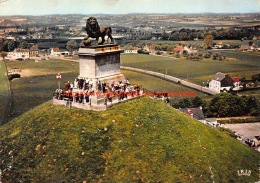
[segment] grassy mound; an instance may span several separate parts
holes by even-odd
[[[5,122],[5,118],[8,117],[9,111],[10,113],[11,98],[10,89],[10,85],[7,74],[7,70],[6,67],[5,62],[0,60],[0,81],[1,85],[0,90],[0,125],[4,123]]]
[[[78,109],[69,109],[62,106],[53,106],[50,101],[24,114],[12,121],[0,127],[0,150],[2,177],[3,182],[108,182],[229,182],[255,182],[258,178],[258,164],[260,160],[259,153],[245,146],[237,141],[215,129],[210,128],[177,111],[171,107],[158,101],[148,98],[141,98],[116,105],[103,112],[86,111]],[[246,169],[251,171],[251,176],[237,176],[237,170]]]

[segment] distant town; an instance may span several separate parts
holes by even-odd
[[[255,40],[260,39],[260,35],[259,31],[260,27],[260,14],[174,14],[173,15],[167,14],[129,14],[127,15],[97,15],[100,24],[104,26],[111,26],[113,30],[113,34],[116,39],[121,40],[120,43],[124,40],[164,40],[181,41],[200,40],[204,38],[206,34],[211,33],[214,37],[215,40],[222,40],[226,39],[235,40],[239,39],[246,40]],[[86,36],[85,26],[86,20],[90,15],[47,15],[45,16],[18,16],[0,17],[0,39],[25,41],[29,44],[38,44],[39,49],[47,49],[51,46],[65,48],[68,39],[73,39],[80,43],[81,39]]]

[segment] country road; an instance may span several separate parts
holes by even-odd
[[[217,94],[218,92],[209,89],[209,88],[186,81],[179,78],[164,74],[156,72],[146,70],[135,68],[130,67],[120,66],[121,69],[123,69],[137,72],[153,76],[169,81],[174,83],[178,83],[183,85],[197,90],[211,95]]]

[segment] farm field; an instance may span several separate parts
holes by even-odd
[[[122,55],[121,63],[123,66],[134,67],[153,71],[162,73],[166,73],[173,76],[188,80],[194,83],[199,84],[205,83],[213,77],[217,72],[221,72],[229,74],[232,77],[245,77],[247,78],[259,72],[260,66],[259,55],[249,55],[242,53],[240,54],[236,52],[217,51],[228,57],[234,58],[237,60],[219,61],[209,59],[205,59],[201,61],[195,61],[187,60],[183,58],[178,59],[174,58],[157,56],[136,54],[128,55]]]

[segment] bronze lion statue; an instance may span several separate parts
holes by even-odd
[[[112,36],[112,31],[111,27],[100,28],[99,24],[98,23],[96,18],[95,17],[91,17],[87,19],[86,26],[86,31],[88,35],[88,37],[84,39],[84,42],[82,42],[86,45],[90,45],[91,43],[89,39],[90,37],[92,38],[96,38],[96,44],[101,44],[100,45],[104,44],[105,40],[105,36],[107,35],[113,45],[114,41],[114,40]],[[99,43],[98,42],[100,36],[102,39],[103,40]]]

